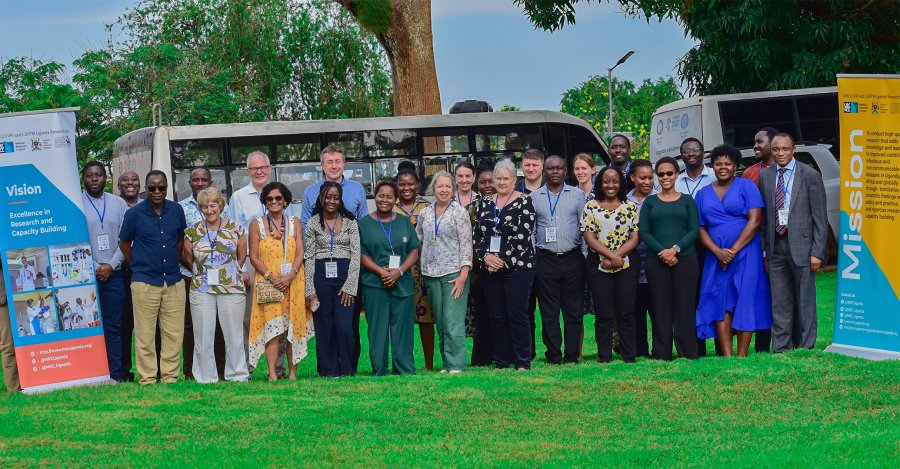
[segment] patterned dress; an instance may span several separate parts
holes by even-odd
[[[581,231],[594,233],[598,241],[614,252],[627,242],[632,232],[637,231],[638,227],[638,206],[628,200],[611,211],[602,207],[598,201],[592,200],[585,206],[581,223]],[[600,268],[600,270],[611,274],[629,267],[629,258],[625,257],[625,266],[612,269]],[[599,255],[600,262],[604,259],[602,255]]]
[[[291,363],[296,364],[308,354],[307,342],[314,334],[312,315],[305,307],[304,274],[302,270],[295,277],[281,302],[261,304],[255,301],[255,291],[252,306],[249,337],[249,358],[251,366],[256,366],[265,349],[265,344],[272,339],[287,332],[287,339],[292,345]],[[294,233],[294,216],[288,216],[286,224],[288,228],[287,236],[280,240],[270,235],[263,218],[256,218],[260,234],[259,255],[262,261],[269,270],[276,273],[280,272],[280,266],[285,260],[289,262],[294,259],[297,248]],[[257,270],[255,276],[255,283],[264,281],[264,273]],[[282,245],[284,241],[287,253]]]
[[[414,281],[414,288],[415,322],[425,324],[434,324],[434,319],[432,309],[421,275],[419,261],[411,269]],[[411,211],[407,211],[402,206],[399,201],[394,208],[395,213],[402,214],[408,217],[415,228],[418,224],[418,220],[422,210],[431,205],[425,198],[418,197]]]

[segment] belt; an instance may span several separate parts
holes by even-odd
[[[537,251],[540,253],[548,255],[557,257],[561,257],[569,255],[575,253],[581,253],[580,248],[575,248],[568,251],[562,252],[556,252],[538,248]]]

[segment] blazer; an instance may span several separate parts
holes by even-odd
[[[820,172],[797,160],[791,195],[787,234],[793,261],[798,266],[810,266],[810,255],[826,260],[828,227],[826,208],[826,199],[823,181]],[[760,171],[759,187],[765,202],[764,215],[762,219],[762,232],[764,236],[764,249],[771,254],[774,250],[774,243],[776,235],[777,213],[775,206],[775,192],[777,184],[777,171],[778,165],[774,164]]]

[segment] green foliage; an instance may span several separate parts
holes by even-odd
[[[897,467],[897,404],[900,400],[900,361],[873,362],[822,352],[831,339],[836,274],[817,275],[820,336],[815,349],[779,354],[754,354],[747,358],[708,358],[667,362],[639,359],[636,364],[596,364],[592,315],[585,318],[584,359],[581,364],[553,366],[538,358],[530,372],[521,373],[476,367],[454,376],[424,371],[420,360],[416,376],[366,377],[368,361],[365,321],[361,321],[362,345],[361,376],[340,379],[315,377],[314,339],[309,345],[310,355],[299,363],[299,381],[266,382],[262,362],[251,382],[204,385],[193,382],[146,386],[133,384],[67,389],[38,395],[0,394],[0,464],[4,467],[140,467],[155,466],[189,467],[304,466],[329,467],[656,467],[667,466],[738,467],[758,465],[780,467]],[[420,341],[416,338],[416,357],[421,360]]]
[[[613,77],[614,133],[632,133],[632,156],[636,158],[645,158],[649,156],[649,129],[653,112],[661,106],[682,98],[672,77],[660,78],[655,82],[646,79],[638,86],[632,82]],[[608,127],[609,104],[608,99],[608,80],[606,76],[592,76],[588,80],[565,92],[561,101],[561,111],[586,120],[599,134],[609,138]]]
[[[384,34],[387,30],[393,18],[393,8],[391,0],[349,0],[350,5],[359,24],[374,34]]]
[[[835,85],[838,73],[900,73],[900,2],[893,0],[786,0],[775,2],[768,0],[618,0],[626,14],[648,18],[674,18],[683,26],[686,34],[698,42],[678,63],[679,76],[691,92],[702,95],[800,88]],[[575,20],[574,6],[580,2],[588,3],[593,0],[515,0],[538,28],[554,31]]]
[[[521,107],[507,104],[504,103],[500,108],[495,111],[498,112],[510,112],[521,111]]]
[[[124,39],[101,49],[85,51],[75,62],[71,85],[65,82],[65,69],[61,64],[15,59],[5,64],[0,75],[0,112],[78,105],[83,107],[78,116],[79,136],[77,141],[80,160],[93,159],[109,161],[115,139],[132,130],[152,125],[152,105],[160,104],[166,125],[210,124],[288,119],[295,120],[382,116],[391,115],[392,98],[389,65],[375,37],[361,30],[346,11],[329,1],[247,0],[144,0],[127,11],[116,23]]]

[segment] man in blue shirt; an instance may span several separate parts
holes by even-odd
[[[184,232],[186,226],[183,209],[180,205],[165,199],[168,187],[167,177],[161,170],[150,171],[144,181],[148,198],[126,212],[119,238],[120,249],[132,267],[132,291],[134,311],[135,347],[136,363],[141,385],[155,383],[158,370],[163,383],[176,383],[179,373],[179,358],[183,340],[184,322],[185,288],[179,268],[179,262],[182,251]],[[161,347],[158,366],[154,341],[157,323],[160,329]]]
[[[104,192],[108,177],[104,165],[97,161],[88,161],[81,172],[85,191],[82,196],[82,203],[88,228],[97,282],[100,308],[106,346],[110,377],[118,382],[125,381],[127,377],[122,365],[122,344],[121,329],[123,305],[125,300],[124,276],[121,269],[124,259],[118,244],[119,234],[128,206],[120,197]]]
[[[343,193],[342,200],[345,207],[359,220],[369,215],[365,191],[361,183],[348,179],[344,176],[345,156],[343,149],[335,145],[329,145],[322,150],[320,157],[324,179],[309,186],[304,190],[302,197],[302,204],[301,223],[304,230],[310,218],[323,183],[329,181],[341,183]],[[359,332],[359,324],[362,301],[355,301],[354,306],[353,333],[355,337],[354,352],[351,365],[353,370],[357,369],[361,346]]]

